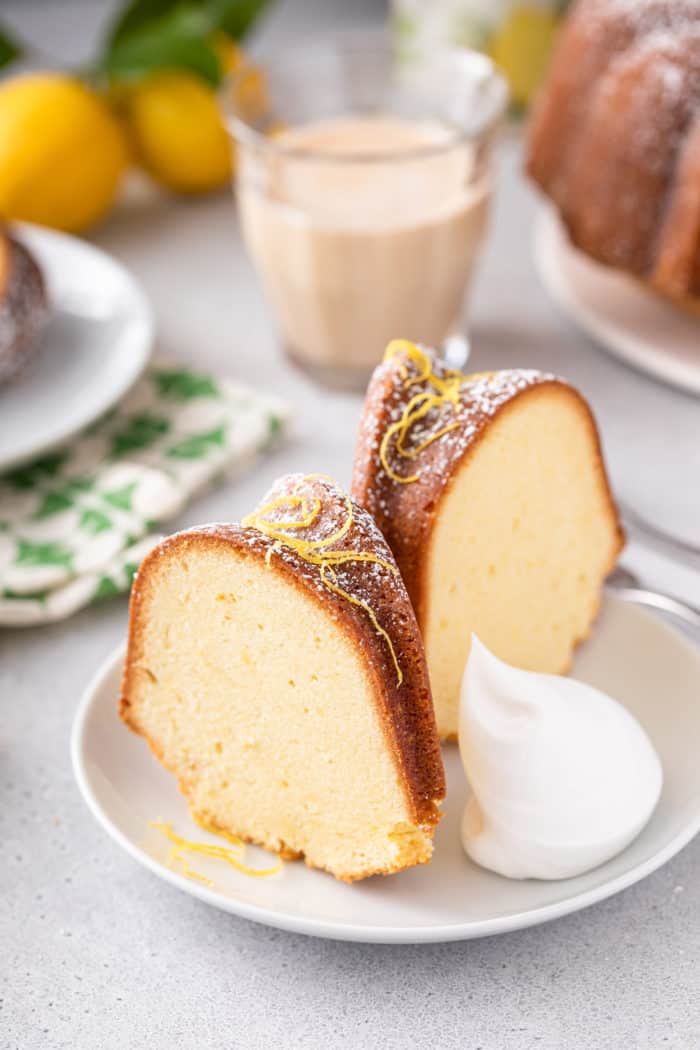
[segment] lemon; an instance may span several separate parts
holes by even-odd
[[[216,31],[209,40],[218,58],[221,75],[226,76],[238,71],[244,62],[244,52],[224,31]]]
[[[196,193],[216,189],[230,178],[232,152],[228,135],[222,122],[215,93],[211,87],[195,75],[185,71],[165,71],[151,74],[133,88],[125,104],[126,116],[136,154],[143,167],[160,183],[178,192]]]
[[[117,120],[102,100],[76,79],[59,73],[41,73],[12,78],[0,84],[0,216],[34,222],[69,231],[81,231],[103,216],[111,205],[128,161],[128,150],[125,136]]]
[[[554,35],[558,24],[558,18],[555,12],[541,8],[522,5],[512,7],[502,26],[491,42],[489,49],[490,55],[507,76],[510,85],[512,101],[517,106],[524,107],[529,103],[542,78],[550,53]]]

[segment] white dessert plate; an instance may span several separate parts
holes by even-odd
[[[196,856],[187,858],[191,868],[214,881],[210,888],[168,867],[168,844],[162,833],[149,826],[153,820],[171,821],[174,831],[188,840],[222,842],[193,823],[173,777],[154,759],[144,741],[125,728],[118,718],[116,704],[124,649],[113,655],[90,684],[77,713],[72,736],[72,758],[78,785],[98,822],[135,860],[183,891],[221,909],[272,926],[316,936],[376,943],[410,943],[466,939],[501,933],[555,919],[617,893],[655,870],[680,850],[700,828],[700,764],[697,759],[697,742],[700,738],[700,652],[654,616],[607,593],[599,624],[576,658],[575,676],[607,691],[629,707],[648,732],[663,762],[665,783],[658,807],[641,835],[619,856],[583,876],[555,882],[509,880],[481,869],[468,860],[460,845],[460,820],[468,790],[455,745],[444,748],[449,785],[444,817],[437,831],[432,863],[389,877],[376,877],[348,886],[299,862],[286,862],[278,875],[257,879],[229,868],[222,861]],[[250,847],[248,864],[270,867],[270,854]]]
[[[599,345],[636,368],[686,391],[700,395],[700,319],[666,302],[634,279],[595,262],[572,247],[555,209],[543,205],[536,220],[534,236],[534,259],[541,281],[558,307]]]
[[[43,271],[52,312],[36,355],[14,381],[0,387],[0,471],[14,467],[60,444],[104,413],[125,394],[145,368],[152,347],[154,326],[151,309],[142,291],[127,270],[113,258],[85,241],[38,226],[15,224],[12,231],[33,253]]]

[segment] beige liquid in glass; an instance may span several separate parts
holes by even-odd
[[[380,359],[388,340],[401,337],[435,346],[460,328],[464,297],[486,224],[490,186],[485,179],[475,182],[473,148],[455,139],[455,130],[435,121],[412,121],[394,117],[364,118],[346,117],[295,127],[276,136],[277,143],[308,155],[264,151],[264,156],[243,145],[240,149],[238,195],[244,235],[292,356],[323,375],[365,375]],[[413,150],[435,150],[416,158]]]

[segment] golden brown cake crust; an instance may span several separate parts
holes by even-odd
[[[633,273],[673,299],[700,299],[700,201],[697,178],[700,161],[700,0],[578,0],[565,23],[529,127],[526,169],[556,205],[573,245],[600,262]]]
[[[464,377],[458,407],[447,405],[435,410],[405,435],[402,444],[406,451],[412,452],[448,422],[457,421],[459,426],[428,444],[414,459],[398,456],[393,442],[389,455],[389,467],[399,475],[418,474],[417,481],[401,484],[387,474],[379,453],[383,435],[403,411],[410,397],[427,388],[425,383],[406,387],[406,379],[419,373],[416,364],[401,354],[379,365],[370,382],[356,447],[351,490],[354,498],[368,510],[385,536],[397,559],[419,623],[423,625],[426,608],[425,551],[439,512],[440,504],[460,466],[474,452],[492,420],[524,397],[537,396],[538,392],[553,388],[574,400],[590,428],[602,481],[609,497],[610,519],[619,536],[618,552],[623,545],[624,536],[609,486],[596,425],[587,403],[575,389],[554,375],[533,370],[515,369]],[[443,377],[448,370],[433,351],[428,352],[434,376]]]
[[[186,559],[188,552],[211,548],[227,551],[232,548],[245,557],[258,560],[269,571],[283,575],[290,584],[312,595],[328,612],[363,654],[373,680],[377,710],[414,822],[429,831],[442,817],[437,804],[445,797],[445,778],[423,647],[415,616],[401,578],[375,562],[348,562],[335,566],[337,584],[358,600],[367,603],[390,638],[403,678],[400,686],[391,650],[385,638],[378,633],[366,611],[325,586],[317,566],[310,564],[293,547],[278,543],[255,528],[234,524],[213,524],[172,535],[151,552],[140,567],[132,588],[127,659],[125,664],[120,705],[121,718],[135,731],[141,732],[129,715],[132,678],[143,654],[144,610],[161,562],[172,557]],[[346,496],[329,480],[292,475],[279,480],[265,498],[265,504],[293,494],[320,500],[323,513],[311,527],[289,533],[310,540],[328,537],[347,520]],[[352,503],[353,519],[350,531],[325,549],[369,552],[395,566],[393,555],[373,521],[361,507]],[[265,515],[267,520],[290,518],[289,506]]]

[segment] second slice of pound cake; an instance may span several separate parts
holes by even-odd
[[[459,688],[469,652],[472,631],[502,660],[527,670],[560,673],[569,669],[575,644],[587,636],[599,607],[602,582],[613,566],[624,539],[611,495],[594,418],[583,396],[563,380],[538,371],[518,369],[468,375],[447,368],[437,353],[398,340],[391,344],[369,387],[355,455],[352,491],[355,499],[371,513],[390,544],[406,582],[423,635],[440,735],[451,738],[457,735]]]

